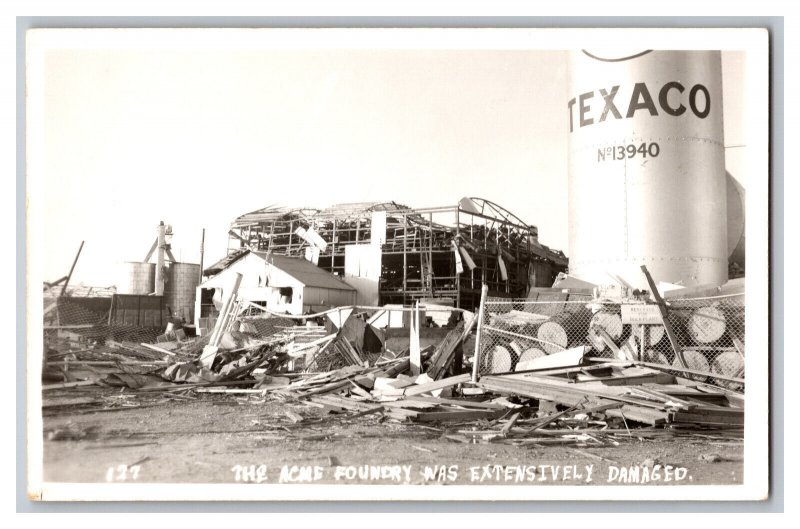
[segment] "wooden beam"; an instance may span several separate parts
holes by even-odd
[[[666,304],[660,294],[653,279],[650,274],[645,265],[641,265],[641,269],[646,278],[652,294],[658,305],[666,332],[673,350],[676,356],[679,360],[684,368],[688,367],[668,317],[668,310]]]
[[[69,283],[75,267],[79,257],[85,241],[82,241],[73,262],[69,272],[66,278],[60,294],[60,296],[64,296],[66,292]]]
[[[405,396],[412,396],[456,385],[460,383],[469,382],[471,379],[471,375],[467,373],[443,379],[433,382],[425,384],[417,385],[405,388],[404,393]]]

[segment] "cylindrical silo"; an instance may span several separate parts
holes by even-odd
[[[640,267],[645,264],[655,280],[688,285],[719,283],[727,281],[726,179],[724,164],[721,68],[719,51],[640,51],[627,54],[602,54],[584,50],[571,53],[571,84],[567,105],[569,120],[569,166],[570,274],[598,284],[613,283],[612,274],[639,288],[649,288]]]
[[[730,173],[726,173],[727,193],[727,233],[729,264],[736,264],[740,269],[744,270],[745,266],[745,228],[746,224],[745,205],[745,191],[743,187]]]
[[[195,304],[196,288],[199,284],[200,265],[189,263],[171,263],[167,273],[167,279],[165,287],[165,304],[169,307],[172,312],[173,317],[178,317],[183,318],[185,322],[190,322],[194,321],[194,310]]]
[[[122,294],[148,295],[154,292],[155,284],[155,264],[143,262],[122,262],[119,267],[119,279],[117,282],[117,293]]]

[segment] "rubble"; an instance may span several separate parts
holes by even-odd
[[[731,390],[744,380],[707,369],[667,365],[631,359],[601,357],[596,349],[585,345],[525,359],[525,351],[514,351],[519,360],[505,372],[473,375],[473,351],[464,351],[464,344],[474,330],[477,317],[467,312],[465,318],[452,322],[441,342],[420,349],[422,375],[412,375],[409,351],[371,353],[361,349],[346,322],[330,334],[326,325],[293,325],[299,318],[266,314],[260,317],[228,315],[211,336],[195,337],[171,331],[172,340],[155,344],[113,340],[89,341],[67,331],[48,341],[44,378],[45,410],[52,412],[67,406],[92,411],[110,411],[214,394],[230,397],[258,397],[285,403],[285,418],[292,430],[317,423],[295,405],[316,407],[327,420],[395,421],[403,424],[439,425],[445,441],[463,443],[502,443],[525,447],[557,444],[574,449],[617,445],[621,439],[653,435],[721,432],[741,437],[744,423],[742,394]],[[91,386],[121,388],[128,400],[77,398],[55,401],[46,397],[51,390]],[[537,337],[539,315],[513,311],[495,321]],[[618,347],[607,331],[599,334],[607,346]],[[215,340],[213,359],[207,358],[211,340]],[[299,319],[314,322],[320,315],[310,315]],[[355,307],[350,318],[359,317]],[[137,403],[137,396],[150,400]]]

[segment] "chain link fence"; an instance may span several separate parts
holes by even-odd
[[[722,296],[690,299],[668,300],[668,319],[683,360],[677,356],[656,305],[642,301],[619,303],[596,300],[585,294],[541,293],[536,300],[488,298],[483,307],[483,321],[478,347],[477,374],[505,373],[535,368],[535,359],[583,345],[590,348],[588,355],[594,357],[623,359],[689,369],[698,373],[683,371],[674,373],[699,382],[707,382],[733,390],[743,390],[743,385],[728,378],[744,379],[745,314],[744,295]],[[631,323],[644,320],[649,323]]]
[[[129,301],[137,296],[91,297],[43,296],[44,315],[43,326],[44,361],[60,361],[66,358],[78,358],[82,360],[109,360],[119,350],[110,344],[123,342],[136,343],[157,343],[159,336],[164,334],[170,315],[163,311],[157,298],[152,297],[143,304],[139,299],[133,307]]]

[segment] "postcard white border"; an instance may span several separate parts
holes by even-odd
[[[681,29],[635,29],[623,28],[577,29],[234,29],[32,29],[27,36],[27,285],[27,385],[28,497],[49,500],[205,500],[333,500],[662,500],[761,500],[768,494],[768,320],[763,316],[769,313],[768,292],[768,200],[769,76],[768,35],[765,29]],[[629,48],[632,41],[641,49],[712,49],[740,51],[746,53],[747,77],[746,142],[748,146],[746,323],[748,388],[745,406],[744,480],[741,485],[707,486],[518,486],[353,485],[81,484],[48,483],[42,481],[41,355],[42,302],[38,288],[43,279],[41,263],[46,256],[42,247],[42,182],[40,164],[43,141],[43,60],[46,50],[61,48],[86,48],[110,50],[141,49],[194,49],[232,50],[337,48],[342,49],[562,50],[589,47],[600,42],[604,48]]]

